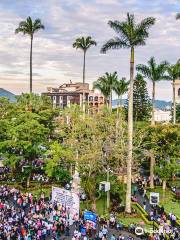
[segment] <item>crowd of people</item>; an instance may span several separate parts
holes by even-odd
[[[122,234],[123,226],[112,213],[109,220],[104,222],[98,221],[98,225],[95,227],[89,222],[85,221],[81,215],[80,219],[76,215],[70,218],[70,209],[56,202],[51,202],[51,198],[47,199],[42,193],[39,199],[35,198],[32,193],[26,193],[22,194],[19,190],[5,186],[0,186],[0,240],[31,240],[35,239],[40,240],[59,240],[63,239],[82,240],[87,240],[91,239],[96,240],[108,240],[106,239],[114,240],[133,239],[131,234],[127,235],[126,237]],[[148,199],[146,195],[146,189],[150,180],[143,177],[138,177],[135,181],[133,186],[132,201],[138,201],[138,195],[140,195],[144,200],[142,204],[149,216],[149,220],[158,223],[160,227],[158,232],[150,234],[149,238],[145,238],[143,239],[158,240],[163,240],[168,235],[170,240],[180,240],[180,230],[177,226],[176,221],[176,216],[171,212],[168,216],[165,212],[164,207],[152,206],[148,209],[147,204]],[[44,178],[42,174],[38,173],[32,175],[32,180],[45,182],[49,179]],[[135,234],[136,224],[130,224],[129,228],[125,230],[133,234]],[[0,169],[1,173],[5,171],[8,173],[11,170],[4,168]],[[155,179],[157,185],[159,182],[159,178]],[[115,229],[110,232],[110,228]]]
[[[149,178],[146,178],[142,176],[140,176],[135,180],[134,185],[133,191],[132,198],[133,201],[138,202],[138,194],[140,197],[142,206],[149,216],[149,220],[152,221],[157,222],[160,227],[158,233],[155,233],[152,237],[153,240],[161,240],[165,239],[166,236],[168,236],[170,240],[175,240],[173,239],[179,240],[180,238],[180,228],[177,226],[176,217],[173,213],[169,213],[169,215],[167,215],[163,206],[159,207],[158,205],[153,205],[155,206],[150,205],[149,200],[146,194],[146,189],[148,185],[149,187]],[[154,181],[155,185],[159,185],[163,182],[161,180],[157,175],[154,179]]]
[[[7,166],[3,167],[2,165],[0,168],[0,181],[8,181],[9,180],[8,175],[10,172],[10,168]],[[0,161],[2,161],[1,159]]]
[[[76,215],[73,218],[73,223],[70,227],[71,224],[69,214],[69,209],[62,205],[57,203],[58,202],[45,201],[43,193],[40,198],[41,199],[37,199],[30,193],[22,194],[19,190],[5,186],[0,186],[0,240],[31,240],[35,239],[40,240],[58,240],[62,239],[83,240],[93,239],[106,240],[108,239],[113,240],[121,240],[125,237],[120,233],[118,237],[113,234],[109,235],[109,227],[107,223],[102,224],[98,229],[93,227],[91,223],[87,222],[81,216],[80,221]],[[127,239],[134,239],[130,235]],[[115,220],[112,216],[111,221]]]

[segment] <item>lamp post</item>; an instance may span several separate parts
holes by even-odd
[[[109,209],[110,205],[110,191],[107,191],[107,209]],[[108,166],[107,171],[107,182],[109,182],[109,170],[110,170]]]
[[[106,160],[107,163],[108,156],[110,152],[111,148],[110,150],[110,145],[105,142],[105,143],[102,150],[104,154],[104,157]],[[107,209],[109,209],[110,205],[110,192],[108,189],[107,194]],[[110,169],[108,163],[107,166],[107,170],[106,168],[107,176],[107,182],[109,182],[110,178]]]

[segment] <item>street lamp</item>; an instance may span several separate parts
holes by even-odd
[[[105,142],[103,148],[102,149],[104,156],[104,157],[107,161],[107,159],[111,149],[109,144]],[[110,203],[110,192],[108,189],[107,194],[107,209],[109,209]],[[110,169],[108,165],[106,170],[107,174],[107,182],[109,182]]]

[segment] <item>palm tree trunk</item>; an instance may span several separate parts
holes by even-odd
[[[112,110],[112,89],[110,92],[109,102],[109,106],[111,112]]]
[[[154,155],[151,151],[150,153],[150,188],[153,189],[154,189],[154,170],[155,160]]]
[[[163,185],[162,186],[164,192],[166,189],[166,181],[167,180],[163,179]]]
[[[129,95],[128,114],[128,147],[127,166],[127,181],[126,200],[126,207],[125,209],[127,213],[131,213],[131,178],[132,159],[133,141],[133,93],[134,75],[134,49],[132,46],[131,50],[130,69],[130,82]]]
[[[155,114],[155,81],[153,81],[153,85],[152,96],[152,117],[151,124],[154,125],[155,125],[154,112]]]
[[[31,36],[31,40],[30,51],[30,93],[32,93],[32,50],[33,40],[33,36]]]
[[[175,93],[175,83],[173,80],[173,124],[176,124],[176,106]]]
[[[86,58],[86,51],[84,51],[83,60],[83,88],[85,88],[85,72]],[[83,89],[83,103],[82,105],[83,109],[84,114],[85,112],[85,93]]]

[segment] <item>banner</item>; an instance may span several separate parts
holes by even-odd
[[[93,222],[96,223],[97,221],[97,215],[90,211],[85,211],[84,214],[84,220],[88,220]]]
[[[159,203],[159,193],[154,192],[150,192],[150,204],[153,205],[158,205]]]
[[[86,224],[91,226],[91,228],[96,229],[97,221],[97,215],[90,211],[85,211],[84,213],[84,217],[83,217],[86,222]]]
[[[52,202],[56,201],[58,203],[66,207],[66,209],[71,219],[72,220],[76,218],[76,220],[79,219],[79,215],[80,201],[78,194],[74,192],[61,188],[56,187],[52,187]]]

